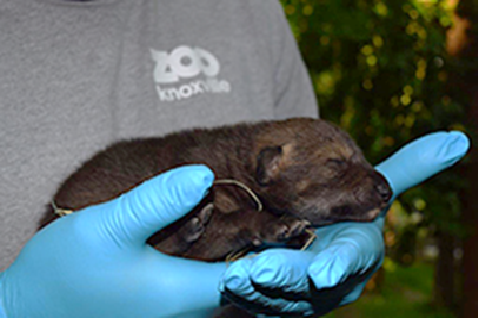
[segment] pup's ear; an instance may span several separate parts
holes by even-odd
[[[280,172],[280,168],[283,157],[283,146],[271,146],[262,149],[259,154],[257,158],[257,162],[256,179],[261,186],[267,185],[274,181],[278,176]]]

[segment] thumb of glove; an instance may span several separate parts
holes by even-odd
[[[131,244],[136,246],[145,244],[147,238],[164,227],[176,221],[194,208],[204,196],[208,188],[212,186],[214,175],[209,168],[199,165],[192,165],[171,170],[148,180],[116,199],[84,210],[77,215],[94,231],[90,226],[97,226],[96,233],[107,233],[118,245],[123,246]]]
[[[470,139],[463,133],[458,131],[444,132],[440,131],[426,135],[408,144],[377,166],[377,170],[383,174],[389,182],[392,188],[395,197],[409,188],[427,179],[433,175],[451,166],[461,159],[466,153],[470,147]]]

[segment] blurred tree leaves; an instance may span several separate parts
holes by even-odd
[[[349,132],[359,144],[370,161],[376,164],[409,141],[430,131],[455,129],[464,130],[463,121],[467,99],[449,80],[449,73],[459,74],[462,65],[446,54],[446,31],[451,26],[453,7],[446,4],[451,1],[429,0],[281,0],[312,78],[319,102],[321,117],[337,123]],[[409,213],[415,211],[413,203],[419,199],[426,203],[427,208],[418,213],[425,213],[425,224],[432,224],[443,230],[458,234],[463,230],[458,225],[459,209],[458,190],[464,185],[456,173],[448,171],[422,186],[414,188],[400,198]]]

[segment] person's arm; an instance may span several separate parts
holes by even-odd
[[[114,200],[62,217],[39,232],[28,242],[12,265],[0,274],[0,306],[7,318],[66,317],[130,318],[135,317],[147,318],[168,317],[208,317],[202,314],[219,305],[218,282],[226,267],[224,263],[213,264],[188,260],[162,254],[145,243],[146,238],[159,229],[175,221],[193,208],[212,184],[213,176],[212,171],[203,166],[191,166],[172,170],[152,179]]]
[[[226,297],[232,301],[256,312],[285,316],[289,314],[308,315],[314,314],[319,315],[326,314],[337,307],[352,302],[359,297],[367,281],[380,266],[384,257],[384,249],[382,230],[386,210],[383,215],[373,222],[364,224],[348,223],[325,226],[316,231],[318,238],[306,251],[285,250],[279,249],[266,251],[253,258],[240,260],[228,268],[221,285],[221,290]],[[462,158],[469,148],[469,140],[463,133],[454,131],[430,134],[410,143],[382,163],[377,168],[388,180],[394,190],[394,198],[407,189],[425,180],[444,169],[448,168]]]

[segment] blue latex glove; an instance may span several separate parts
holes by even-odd
[[[219,305],[218,282],[226,267],[223,263],[214,264],[192,261],[164,255],[144,243],[147,237],[159,229],[175,221],[194,207],[203,196],[206,189],[212,185],[213,175],[208,168],[201,166],[191,166],[170,171],[146,182],[117,199],[61,218],[38,233],[27,243],[16,260],[0,277],[0,305],[8,318],[63,317],[73,318],[98,317],[104,318],[161,317],[202,317],[200,313]]]
[[[284,317],[293,315],[302,316],[314,313],[320,315],[325,314],[338,306],[350,303],[359,297],[367,281],[380,266],[384,257],[384,247],[382,232],[386,210],[373,223],[346,223],[324,226],[316,231],[318,238],[306,251],[300,251],[280,249],[268,250],[253,258],[240,260],[232,264],[228,269],[221,284],[220,289],[228,299],[258,312]],[[394,198],[407,189],[423,181],[442,170],[451,166],[464,156],[469,147],[469,140],[463,133],[454,131],[433,133],[410,143],[382,163],[376,168],[388,179],[394,194]]]

